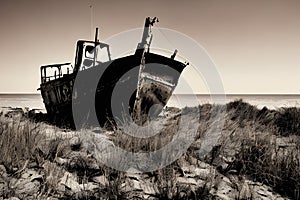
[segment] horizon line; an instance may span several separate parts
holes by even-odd
[[[209,93],[195,93],[194,95],[227,95],[233,96],[234,95],[267,95],[300,95],[300,93],[223,93],[225,94],[219,93],[213,93],[215,94]],[[0,95],[35,95],[39,94],[40,95],[42,93],[26,92],[0,92]],[[171,95],[193,95],[193,93],[174,93]]]

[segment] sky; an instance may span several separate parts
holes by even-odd
[[[139,28],[143,26],[145,17],[150,16],[156,16],[160,19],[159,26],[181,32],[192,38],[205,48],[216,66],[222,79],[226,94],[300,94],[300,2],[296,0],[191,0],[184,1],[134,0],[127,1],[115,0],[106,1],[88,0],[54,0],[50,1],[38,0],[0,0],[0,93],[36,93],[40,83],[40,74],[39,67],[42,65],[69,62],[74,62],[75,44],[78,39],[92,39],[95,26],[100,27],[100,39],[104,40],[112,35],[134,28]]]

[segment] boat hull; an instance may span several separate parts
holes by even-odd
[[[128,116],[139,125],[143,125],[150,117],[154,117],[158,115],[166,104],[178,82],[181,73],[186,65],[173,59],[153,53],[146,53],[143,70],[141,73],[141,55],[136,54],[121,58],[105,63],[100,63],[95,66],[88,69],[47,82],[41,84],[40,89],[49,118],[56,124],[62,126],[67,126],[73,128],[80,128],[83,126],[115,126],[127,120]]]

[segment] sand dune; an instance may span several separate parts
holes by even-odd
[[[44,199],[49,197],[53,199],[68,198],[74,199],[125,198],[159,199],[163,198],[176,199],[274,199],[299,199],[300,177],[299,169],[300,157],[299,149],[300,112],[298,108],[287,108],[275,110],[264,108],[260,109],[242,101],[234,101],[225,105],[215,105],[205,104],[198,107],[181,109],[169,108],[159,118],[152,121],[158,128],[154,135],[144,138],[135,137],[130,134],[147,130],[127,124],[112,131],[108,131],[95,127],[74,131],[53,126],[46,121],[37,120],[33,113],[25,112],[21,109],[8,109],[0,115],[0,195],[4,198],[16,197],[20,199]],[[153,171],[146,171],[152,167],[157,167],[156,162],[150,163],[143,159],[127,160],[114,153],[111,165],[119,167],[124,171],[119,171],[108,166],[103,162],[111,152],[114,147],[119,147],[125,151],[138,153],[153,152],[163,148],[177,138],[182,141],[188,138],[193,140],[185,152],[181,152],[175,148],[160,154],[157,161],[167,161],[160,163],[162,167]],[[211,140],[212,133],[219,137],[213,143],[206,143]],[[222,128],[217,130],[216,125],[219,120],[224,122]],[[173,162],[165,163],[174,155],[179,157]],[[188,133],[196,126],[196,133]],[[180,147],[181,143],[177,142],[175,146]]]

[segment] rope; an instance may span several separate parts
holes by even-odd
[[[157,25],[157,29],[168,42],[172,48],[177,49],[174,44],[170,41],[163,31],[159,26],[160,25]]]

